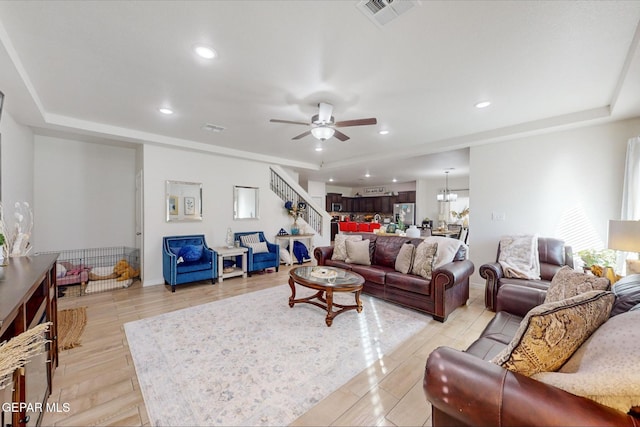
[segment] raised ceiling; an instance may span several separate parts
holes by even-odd
[[[419,177],[441,176],[444,168],[455,167],[452,175],[468,173],[468,147],[520,135],[623,118],[640,116],[640,1],[494,1],[423,1],[381,27],[358,8],[359,1],[259,1],[30,1],[0,2],[0,88],[6,95],[6,106],[17,120],[44,133],[82,134],[100,140],[165,144],[276,163],[296,170],[303,179],[326,181],[332,177],[335,185],[356,186],[412,181]],[[305,127],[268,122],[272,118],[308,122],[317,111],[319,102],[332,103],[337,121],[376,116],[378,125],[347,128],[348,143],[333,138],[324,143],[322,152],[313,151],[318,141],[310,136],[294,142],[290,138],[304,131]],[[217,60],[203,60],[191,52],[195,43],[209,44],[219,53]],[[160,106],[170,106],[176,113],[168,117],[157,113]],[[493,105],[482,110],[474,107],[475,102],[489,99]],[[225,128],[221,133],[201,129],[205,123]]]

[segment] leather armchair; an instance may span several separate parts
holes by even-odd
[[[553,238],[546,238],[540,237],[538,240],[538,247],[540,266],[540,279],[535,280],[529,279],[508,278],[504,277],[504,273],[501,266],[497,261],[500,255],[500,247],[498,246],[496,262],[482,265],[479,269],[480,276],[486,280],[485,295],[485,306],[492,311],[496,311],[496,297],[501,286],[505,284],[511,284],[535,288],[546,291],[553,277],[559,269],[566,265],[573,267],[573,258],[572,247],[564,245],[564,241]]]
[[[176,285],[191,282],[202,280],[211,280],[213,284],[218,275],[217,268],[217,253],[207,246],[204,235],[185,235],[183,236],[169,236],[163,237],[163,275],[165,282],[170,285],[174,293]],[[201,257],[197,260],[185,260],[178,262],[181,257],[181,251],[186,246],[202,247],[202,252]]]
[[[247,257],[247,271],[250,275],[251,272],[257,271],[272,267],[275,267],[277,273],[279,269],[280,261],[280,246],[277,244],[268,242],[265,237],[262,231],[254,231],[250,232],[240,232],[234,233],[234,239],[240,241],[240,245],[248,248]],[[257,233],[261,242],[265,242],[269,252],[254,253],[253,248],[243,244],[241,236],[255,234]]]

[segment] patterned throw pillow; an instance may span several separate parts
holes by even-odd
[[[336,260],[345,261],[347,255],[346,250],[346,246],[345,244],[346,240],[353,241],[362,241],[362,235],[337,234],[334,239],[334,248],[331,259]]]
[[[261,253],[265,253],[269,252],[266,242],[258,242],[256,243],[252,242],[251,242],[244,244],[248,247],[252,248],[253,252],[253,254]]]
[[[402,273],[406,274],[410,272],[412,267],[413,262],[414,254],[416,248],[413,244],[409,243],[404,243],[401,248],[396,259],[395,266],[395,270]]]
[[[424,241],[416,248],[411,272],[428,280],[431,280],[432,273],[438,250],[438,243],[431,243]]]
[[[249,243],[259,243],[260,241],[260,237],[259,233],[254,233],[252,234],[242,235],[241,234],[240,239],[243,245],[248,246],[249,246]]]
[[[367,265],[371,265],[369,254],[369,248],[370,240],[368,239],[366,240],[356,241],[346,240],[345,243],[347,256],[346,257],[345,262],[353,264]]]
[[[610,284],[607,278],[595,276],[575,270],[568,266],[563,266],[553,277],[546,294],[545,303],[560,301],[591,290],[609,290]]]
[[[507,347],[490,361],[510,370],[528,376],[541,372],[557,371],[598,327],[608,319],[614,300],[613,292],[595,290],[586,292],[565,300],[542,304],[530,310],[520,323],[520,327]]]

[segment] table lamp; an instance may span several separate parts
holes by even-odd
[[[640,256],[640,221],[626,220],[609,220],[608,235],[608,248],[610,249],[628,252],[636,252]],[[635,260],[630,259],[626,260],[627,274],[632,273],[640,273],[640,259]]]

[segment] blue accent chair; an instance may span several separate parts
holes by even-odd
[[[260,253],[254,254],[252,248],[248,247],[247,260],[247,272],[251,275],[250,273],[272,267],[275,267],[277,273],[279,269],[280,261],[280,246],[277,244],[271,243],[267,241],[262,231],[240,232],[234,233],[234,240],[239,240],[241,246],[246,247],[242,242],[240,236],[258,233],[261,242],[266,242],[269,253]],[[241,262],[239,258],[237,262]]]
[[[185,235],[181,236],[171,236],[163,237],[163,275],[165,282],[172,286],[172,292],[175,292],[175,285],[209,279],[213,282],[218,277],[217,266],[217,253],[207,246],[204,235]],[[194,254],[198,254],[201,249],[201,254],[199,259],[193,259]],[[183,262],[178,263],[178,259],[182,256],[184,260]]]

